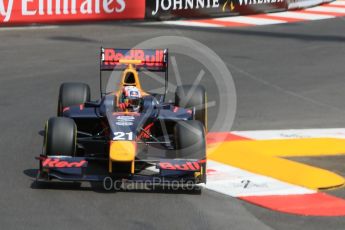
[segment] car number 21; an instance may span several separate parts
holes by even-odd
[[[123,132],[114,132],[114,135],[113,140],[131,140],[129,141],[133,140],[133,132],[127,132],[129,133]]]

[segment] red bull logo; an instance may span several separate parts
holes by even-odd
[[[102,60],[103,58],[103,64],[107,66],[114,66],[118,64],[120,60],[139,60],[143,62],[143,65],[151,67],[154,66],[163,66],[165,61],[164,58],[165,51],[163,50],[144,50],[140,49],[126,50],[108,49],[104,49],[103,55]]]
[[[167,162],[163,162],[159,163],[159,168],[160,168],[164,170],[169,170],[186,171],[198,171],[201,169],[201,165],[197,162],[187,162],[183,164]]]
[[[42,162],[42,166],[45,168],[79,168],[86,167],[87,163],[87,161],[85,160],[75,161],[71,162],[59,159],[60,158],[47,158]]]

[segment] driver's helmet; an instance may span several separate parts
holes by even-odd
[[[122,98],[121,103],[125,103],[127,109],[128,109],[133,112],[139,112],[140,110],[141,103],[142,99],[142,96],[140,91],[137,87],[133,86],[125,86],[123,89]]]

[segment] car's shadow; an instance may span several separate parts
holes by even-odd
[[[104,182],[69,182],[51,181],[47,182],[37,181],[36,178],[38,171],[37,169],[27,169],[23,171],[24,174],[32,179],[31,189],[48,190],[60,190],[83,191],[91,191],[99,193],[115,193],[119,192],[140,193],[153,193],[178,194],[201,195],[203,188],[198,186],[191,188],[192,187],[182,188],[163,186],[152,186],[151,185],[149,189],[148,186],[138,185],[132,186],[130,185],[126,187],[119,189],[105,189],[103,183]]]

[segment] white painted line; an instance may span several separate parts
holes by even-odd
[[[336,5],[341,6],[345,6],[345,1],[334,1],[336,2],[332,2],[328,5]]]
[[[332,13],[345,13],[345,8],[333,7],[317,6],[318,7],[310,8],[311,9],[306,9],[307,11],[311,11],[317,13],[317,12]]]
[[[316,192],[316,191],[308,189],[280,181],[269,177],[263,176],[256,174],[240,169],[231,166],[208,160],[207,164],[208,172],[206,188],[220,193],[234,197],[255,196],[278,195],[287,195],[308,194],[312,194]]]
[[[0,31],[9,31],[26,30],[38,30],[53,29],[60,28],[60,26],[24,26],[22,27],[0,27]]]
[[[318,5],[324,2],[323,0],[306,0],[302,1],[297,1],[289,2],[288,7],[290,9],[294,9],[310,7]]]
[[[165,21],[161,23],[171,25],[188,26],[205,27],[222,27],[224,26],[214,24],[198,22],[186,21]]]
[[[261,18],[246,16],[237,16],[235,17],[227,17],[214,19],[214,20],[219,21],[223,21],[232,22],[249,24],[256,25],[266,25],[273,24],[286,23],[286,21],[273,19],[269,19]]]
[[[288,139],[292,139],[315,138],[332,138],[345,139],[345,128],[335,128],[333,129],[302,129],[280,130],[271,130],[249,131],[236,131],[230,132],[233,134],[251,139],[258,140],[267,140]]]
[[[328,15],[312,14],[308,13],[292,12],[281,12],[277,13],[273,13],[269,15],[276,16],[287,18],[297,19],[312,20],[317,20],[333,18],[336,16]]]

